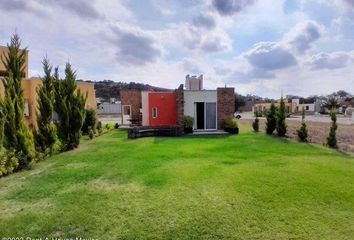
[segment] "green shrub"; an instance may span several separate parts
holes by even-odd
[[[115,123],[114,128],[117,129],[119,128],[119,124],[117,123]]]
[[[307,126],[305,122],[305,111],[303,107],[302,112],[302,121],[300,129],[298,129],[296,130],[298,137],[301,142],[307,142],[308,134]]]
[[[287,115],[285,103],[283,97],[281,99],[280,105],[277,116],[276,122],[276,126],[277,134],[279,137],[283,137],[285,136],[287,131],[286,118]]]
[[[92,128],[90,127],[88,131],[88,133],[89,139],[93,139],[95,134]]]
[[[106,123],[108,124],[105,124],[105,128],[108,132],[110,129],[110,124]]]
[[[194,118],[190,116],[184,116],[183,121],[184,128],[193,128],[194,124]]]
[[[266,134],[272,135],[276,128],[277,122],[276,117],[277,113],[277,110],[274,103],[272,103],[269,111],[267,111],[266,116]]]
[[[230,118],[226,120],[225,119],[224,125],[224,129],[234,129],[238,128],[238,124],[236,120],[234,118]]]
[[[34,132],[36,149],[46,155],[50,155],[52,153],[52,149],[57,139],[57,131],[56,127],[53,123],[54,103],[54,80],[52,74],[52,67],[49,62],[49,61],[46,57],[43,61],[44,77],[42,80],[42,84],[37,90],[38,96],[37,101],[38,105],[37,118],[37,130]]]
[[[99,136],[102,135],[103,131],[102,126],[102,122],[100,121],[97,122],[97,127],[96,128]]]
[[[87,135],[89,134],[89,130],[91,127],[91,129],[95,134],[96,129],[97,119],[96,115],[96,111],[93,109],[88,109],[87,111],[86,109],[85,119],[82,128],[81,128],[83,135]]]
[[[0,152],[0,177],[5,176],[12,173],[17,170],[18,170],[19,164],[19,160],[16,156],[16,153],[13,151],[9,151],[3,150],[1,151]]]
[[[252,124],[253,129],[255,132],[259,132],[259,120],[257,115],[253,123]]]
[[[336,120],[337,122],[336,114],[336,110],[334,109],[332,109],[330,114],[332,122],[331,128],[330,129],[329,136],[327,138],[327,145],[332,148],[337,148],[336,132],[338,125],[337,127]]]
[[[98,120],[96,128],[97,130],[102,129],[102,123],[103,122],[99,121]]]
[[[4,128],[4,146],[5,148],[14,152],[19,160],[19,169],[27,168],[32,162],[36,161],[35,156],[35,149],[34,138],[32,133],[25,122],[24,115],[24,102],[23,91],[21,83],[24,75],[25,75],[24,70],[27,49],[22,49],[19,36],[16,34],[11,38],[11,42],[8,46],[8,50],[2,60],[9,75],[1,79],[4,86],[4,98],[1,102],[2,113],[4,116],[4,126],[0,126]]]
[[[87,93],[85,94],[81,93],[80,89],[77,89],[76,73],[68,62],[65,68],[65,78],[60,80],[58,68],[55,68],[54,75],[55,103],[54,107],[55,111],[58,115],[59,120],[57,123],[57,128],[58,136],[62,144],[62,151],[66,151],[74,149],[78,147],[80,142],[81,133],[81,129],[85,118],[85,105],[87,97]]]

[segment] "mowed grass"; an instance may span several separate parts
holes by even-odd
[[[74,151],[58,155],[36,165],[33,170],[18,173],[0,180],[0,237],[79,237],[105,239],[287,239],[354,239],[354,158],[350,156],[319,146],[298,143],[253,133],[247,128],[243,127],[239,136],[162,138],[146,138],[134,140],[128,140],[124,131],[114,131],[91,141],[84,141],[80,148]]]

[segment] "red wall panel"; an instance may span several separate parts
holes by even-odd
[[[173,92],[150,92],[148,97],[149,101],[149,125],[152,126],[157,126],[176,125],[176,94]],[[157,109],[157,118],[153,118],[152,111],[152,110],[155,106]]]

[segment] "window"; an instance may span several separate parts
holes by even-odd
[[[306,110],[308,111],[309,110],[309,106],[306,106]]]
[[[157,113],[157,109],[158,108],[154,107],[152,109],[152,116],[153,118],[157,118],[158,114]]]
[[[123,114],[126,115],[130,115],[130,106],[123,106]]]

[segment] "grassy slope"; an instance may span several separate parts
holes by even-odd
[[[291,238],[322,239],[351,239],[354,235],[354,158],[321,147],[275,139],[271,137],[246,132],[238,136],[222,137],[144,138],[132,141],[126,139],[125,132],[112,132],[106,135],[83,144],[78,150],[58,155],[37,165],[34,170],[19,173],[0,180],[0,236],[23,236],[40,237],[51,236],[66,237],[70,236],[97,237],[101,239],[134,238],[190,238],[287,239]]]

